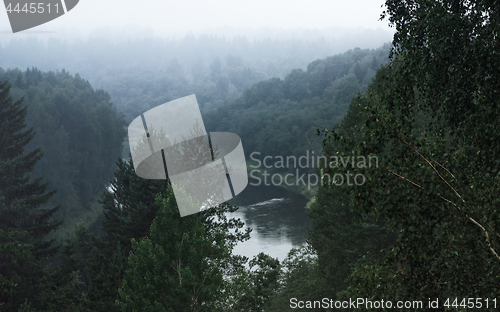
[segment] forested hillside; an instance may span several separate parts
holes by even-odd
[[[24,71],[0,69],[0,81],[8,80],[12,85],[10,93],[14,100],[23,99],[23,103],[28,109],[26,121],[28,127],[33,127],[36,134],[31,142],[26,147],[27,151],[40,147],[45,155],[37,164],[32,173],[32,177],[44,177],[49,183],[49,190],[58,190],[48,203],[61,206],[55,217],[66,222],[63,228],[66,235],[72,232],[77,222],[92,224],[101,212],[97,199],[99,195],[108,185],[114,171],[117,158],[121,155],[123,141],[126,135],[124,118],[110,102],[110,97],[104,90],[94,90],[91,85],[77,74],[73,76],[64,71],[44,73],[35,68]]]
[[[132,163],[120,161],[111,182],[114,162],[118,159],[126,125],[123,117],[110,102],[110,96],[102,90],[94,91],[90,85],[77,74],[73,77],[65,71],[43,73],[34,67],[24,72],[17,70],[1,71],[1,78],[11,81],[12,87],[9,91],[14,100],[21,99],[27,110],[26,124],[34,128],[37,133],[25,149],[41,147],[45,154],[31,172],[31,177],[42,176],[49,182],[48,189],[57,189],[46,206],[61,205],[53,217],[64,222],[57,228],[64,233],[75,233],[72,239],[62,245],[52,244],[53,252],[44,257],[27,256],[33,264],[50,258],[58,267],[45,269],[43,281],[31,275],[16,278],[20,284],[31,282],[34,286],[24,292],[5,293],[4,303],[9,309],[23,303],[23,293],[30,299],[23,304],[23,310],[29,307],[54,312],[61,304],[73,309],[98,311],[142,308],[144,295],[151,299],[151,309],[157,312],[156,298],[176,288],[176,281],[165,282],[137,279],[136,275],[159,269],[165,264],[157,262],[158,258],[172,257],[172,261],[177,261],[199,267],[199,272],[173,270],[181,275],[188,274],[190,282],[177,290],[177,294],[194,305],[211,306],[216,310],[260,311],[268,298],[279,288],[280,262],[262,253],[250,262],[230,252],[236,242],[248,239],[248,233],[243,232],[241,221],[227,219],[224,213],[235,209],[226,205],[205,214],[184,218],[179,217],[166,181],[149,181],[138,178],[133,171]],[[243,96],[205,115],[207,130],[234,131],[243,137],[247,153],[254,147],[272,155],[302,153],[309,147],[299,145],[309,140],[319,152],[319,143],[314,134],[314,122],[318,120],[328,123],[342,118],[350,98],[366,87],[379,64],[386,62],[388,51],[388,46],[376,50],[353,49],[346,53],[311,63],[306,71],[294,70],[283,80],[276,78],[261,82],[246,90]],[[86,228],[103,209],[102,228],[104,236],[96,237]],[[273,134],[274,130],[282,132],[289,125],[296,129],[297,138],[290,135],[284,138]],[[206,249],[207,255],[214,253],[214,258],[191,258],[196,248]],[[189,242],[192,246],[177,254],[179,240]],[[179,299],[164,299],[161,304],[165,307],[179,304]],[[39,290],[52,288],[56,298],[47,301],[48,293]],[[223,128],[232,119],[243,128]],[[269,137],[265,145],[256,145],[266,131]],[[266,128],[262,122],[276,118],[280,121]],[[187,236],[194,227],[200,232],[189,241]],[[15,242],[17,232],[9,232],[6,240]],[[137,292],[137,285],[141,284],[152,291]],[[215,241],[223,249],[210,251]],[[181,89],[185,81],[180,79],[177,86]],[[218,215],[218,223],[212,219],[214,213]],[[6,274],[8,282],[17,280]],[[79,229],[75,231],[76,223],[83,223]],[[252,125],[252,121],[260,121],[258,125]],[[205,279],[208,275],[212,276],[210,282]],[[157,251],[151,254],[152,245]],[[163,269],[169,273],[168,265]]]
[[[169,180],[143,180],[135,174],[132,162],[118,158],[126,124],[103,90],[94,90],[87,81],[62,71],[44,73],[34,68],[25,71],[0,69],[0,186],[0,311],[176,311],[288,311],[297,309],[327,311],[497,311],[499,303],[500,220],[499,215],[500,166],[498,142],[500,138],[500,53],[498,40],[500,13],[498,1],[468,1],[387,0],[383,15],[397,31],[392,45],[376,50],[357,49],[308,64],[307,70],[295,69],[284,77],[267,79],[250,86],[241,83],[242,96],[229,100],[227,94],[203,112],[207,131],[231,131],[240,135],[247,155],[257,151],[269,156],[301,156],[306,149],[315,149],[328,159],[354,157],[360,161],[345,167],[331,160],[313,168],[329,182],[319,188],[308,208],[312,222],[305,247],[292,250],[283,262],[261,253],[250,260],[234,254],[234,246],[250,238],[241,220],[230,217],[237,208],[226,203],[181,219]],[[56,217],[69,215],[77,209],[88,209],[97,197],[104,212],[101,237],[81,225],[72,237],[61,244],[47,239],[61,225]],[[168,97],[127,107],[129,113],[139,113],[187,90],[178,66],[172,60],[170,84]],[[225,80],[217,65],[204,75],[213,82]],[[343,177],[349,174],[362,177],[362,183],[344,183]],[[138,99],[143,85],[132,91]],[[163,89],[160,81],[155,90]]]
[[[294,69],[305,69],[310,62],[357,47],[354,42],[358,42],[361,47],[376,47],[390,40],[390,34],[369,30],[361,33],[354,31],[349,38],[337,39],[328,36],[338,36],[335,32],[322,34],[317,31],[304,31],[304,38],[291,38],[269,35],[253,39],[240,35],[226,37],[207,34],[194,35],[188,34],[180,39],[155,37],[133,38],[123,41],[118,33],[112,33],[107,36],[103,33],[96,33],[85,40],[75,38],[70,42],[52,38],[44,40],[31,37],[12,40],[0,45],[1,67],[26,69],[35,66],[42,71],[55,71],[64,69],[72,74],[77,73],[89,81],[94,88],[104,89],[111,95],[112,101],[120,112],[124,113],[128,122],[144,111],[174,99],[196,93],[202,111],[221,105],[224,101],[237,99],[244,90],[259,81],[277,77],[282,79]],[[352,45],[345,44],[354,39]]]
[[[76,233],[65,245],[53,245],[53,253],[48,255],[59,266],[45,271],[45,281],[36,280],[25,305],[48,311],[56,310],[59,305],[66,304],[74,309],[100,311],[117,310],[142,310],[144,297],[148,297],[151,310],[179,304],[179,299],[165,298],[159,303],[156,298],[176,289],[177,295],[193,305],[212,306],[213,310],[261,311],[266,303],[281,286],[282,265],[291,273],[297,262],[306,263],[300,256],[283,263],[262,254],[250,262],[231,253],[235,243],[248,239],[248,233],[243,232],[241,221],[228,219],[224,214],[235,209],[226,205],[205,214],[184,218],[179,218],[167,181],[149,181],[136,177],[131,162],[120,161],[111,182],[114,163],[120,153],[126,122],[110,102],[110,96],[102,90],[95,90],[77,74],[73,77],[65,71],[43,73],[34,67],[24,72],[17,70],[1,71],[2,78],[12,82],[10,94],[28,108],[26,121],[37,133],[26,148],[42,147],[45,154],[32,172],[32,176],[43,176],[49,183],[49,189],[58,189],[48,203],[62,205],[53,217],[64,222],[58,227],[65,233]],[[246,90],[242,97],[204,114],[206,126],[209,131],[232,131],[242,136],[247,154],[258,150],[264,155],[302,155],[307,150],[320,151],[320,141],[315,135],[315,123],[332,124],[342,119],[351,98],[367,87],[379,65],[387,61],[389,45],[376,50],[356,49],[309,64],[306,71],[294,70],[283,79],[276,78],[260,82]],[[189,276],[190,282],[177,289],[176,280],[162,281],[137,279],[137,274],[147,276],[151,270],[172,270],[170,266],[156,259],[170,257],[172,261],[200,267],[199,271],[175,269],[170,273]],[[101,209],[105,211],[102,220],[103,237],[95,237],[86,227],[94,220]],[[13,307],[22,303],[22,292],[14,292],[11,298],[6,293],[5,306]],[[48,294],[33,289],[54,289],[55,300],[44,300]],[[197,248],[206,249],[206,256],[191,258]],[[200,232],[190,239],[187,235],[194,227]],[[35,278],[29,275],[18,281],[22,284]],[[215,241],[223,249],[210,251]],[[174,79],[180,89],[186,81]],[[8,239],[14,242],[16,237],[12,231]],[[190,248],[177,244],[185,240]],[[151,291],[139,291],[138,284]],[[214,223],[212,216],[218,214],[218,222]],[[75,225],[80,222],[81,227],[75,231]],[[44,261],[48,258],[40,257],[35,261]],[[210,282],[205,280],[208,275],[212,276]],[[177,253],[178,248],[188,248]],[[215,258],[205,257],[213,253]]]
[[[375,79],[366,92],[353,99],[348,112],[340,125],[319,131],[324,139],[324,156],[357,157],[372,157],[371,161],[351,167],[321,165],[322,170],[331,177],[350,173],[363,175],[366,179],[363,184],[334,182],[319,189],[310,211],[313,226],[307,235],[312,258],[305,257],[295,272],[284,274],[285,288],[269,303],[272,311],[287,311],[290,297],[308,300],[364,298],[363,309],[382,311],[403,310],[497,311],[500,236],[498,199],[499,179],[498,140],[500,119],[499,76],[500,53],[497,38],[500,22],[500,7],[495,2],[416,1],[387,1],[385,14],[397,30],[389,64],[379,69]],[[322,309],[330,312],[332,306],[326,305]]]
[[[208,131],[225,131],[237,133],[242,138],[247,159],[252,152],[259,152],[267,156],[298,156],[305,155],[306,151],[315,151],[319,154],[321,150],[321,140],[315,135],[317,126],[325,126],[337,123],[342,119],[349,105],[351,98],[364,91],[381,64],[387,64],[390,46],[386,45],[376,50],[362,50],[358,48],[308,64],[306,71],[299,69],[292,70],[284,79],[274,78],[257,83],[246,90],[241,97],[206,113],[204,119],[205,125]]]

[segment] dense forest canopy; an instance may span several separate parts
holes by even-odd
[[[151,241],[132,244],[131,239],[140,241],[147,233],[161,206],[156,200],[158,194],[168,201],[167,184],[138,179],[134,174],[131,163],[118,162],[118,169],[109,189],[105,190],[115,167],[114,162],[120,153],[126,124],[124,118],[110,102],[110,96],[102,90],[95,90],[77,74],[73,77],[66,70],[44,73],[34,67],[23,72],[19,70],[1,70],[1,77],[13,83],[9,93],[16,99],[22,99],[28,110],[26,121],[37,133],[32,141],[25,147],[29,150],[40,145],[46,154],[32,171],[32,176],[44,176],[52,189],[57,189],[50,202],[61,206],[54,218],[65,220],[56,237],[63,237],[75,232],[73,242],[66,244],[57,261],[64,264],[55,271],[46,272],[53,278],[61,278],[62,272],[74,272],[63,280],[67,285],[59,289],[64,301],[73,296],[71,284],[83,280],[86,285],[77,288],[89,297],[77,304],[107,310],[118,299],[133,295],[129,290],[116,288],[124,281],[134,282],[133,276],[124,275],[129,253],[136,248],[150,248]],[[228,102],[219,108],[206,109],[205,120],[207,128],[213,131],[233,131],[242,135],[247,151],[261,149],[263,153],[292,155],[305,152],[303,142],[314,142],[314,147],[319,153],[320,141],[314,136],[315,122],[322,121],[326,124],[342,118],[348,106],[349,99],[367,86],[379,65],[386,62],[389,45],[376,50],[362,50],[357,48],[346,53],[308,64],[306,71],[295,69],[283,79],[275,78],[260,82],[247,89],[241,84],[242,97]],[[232,281],[224,287],[234,289],[229,301],[236,299],[236,294],[247,300],[230,303],[244,310],[253,309],[257,312],[279,286],[278,280],[280,269],[279,262],[265,255],[261,255],[247,265],[261,268],[254,272],[243,267],[244,259],[234,258],[223,275]],[[173,94],[182,94],[190,85],[176,62],[164,76],[176,83],[166,88]],[[216,57],[205,79],[218,82],[217,88],[224,90],[230,82],[224,74],[220,60]],[[97,238],[82,228],[74,232],[78,223],[89,226],[95,222],[102,208],[104,214],[96,225],[102,220],[102,231],[93,227],[92,232],[104,233],[103,238]],[[230,70],[242,65],[241,58],[229,56],[225,60]],[[251,122],[276,119],[280,121],[274,128],[262,127]],[[281,131],[291,124],[296,133],[283,137],[274,135],[273,131]],[[30,302],[39,307],[57,306],[57,302],[42,303],[35,295]],[[134,114],[139,114],[150,107],[136,106],[130,108]],[[224,128],[232,116],[240,128]],[[132,260],[136,269],[148,270],[141,261]],[[261,289],[262,280],[269,279],[271,289]],[[263,145],[256,145],[267,132],[268,137]],[[230,228],[242,225],[231,221],[225,227]],[[139,96],[130,102],[140,103],[145,101]],[[252,71],[247,70],[242,77],[252,76]],[[171,213],[175,206],[164,203]],[[115,282],[96,285],[108,279]],[[19,304],[18,298],[8,304]],[[241,236],[237,240],[245,240],[248,236]],[[97,196],[105,191],[97,203]],[[156,85],[159,92],[162,83]],[[332,110],[328,115],[324,110]],[[224,239],[235,240],[230,236]]]
[[[104,90],[94,90],[91,85],[77,74],[73,76],[66,72],[42,72],[35,67],[25,71],[0,69],[0,81],[11,81],[10,95],[16,100],[23,98],[23,105],[28,108],[26,123],[37,133],[26,147],[27,151],[41,147],[45,156],[38,161],[32,172],[32,177],[44,177],[49,183],[49,188],[58,190],[49,203],[62,205],[55,217],[66,220],[67,225],[82,221],[84,214],[95,219],[100,212],[99,208],[95,207],[97,198],[102,191],[109,185],[109,181],[113,175],[116,160],[122,152],[122,143],[125,138],[125,121],[123,117],[110,102],[110,97]],[[86,224],[93,220],[85,220]]]
[[[338,122],[343,118],[352,97],[365,90],[379,67],[387,62],[390,46],[386,45],[376,50],[362,50],[358,48],[308,64],[306,71],[294,68],[284,79],[274,78],[257,83],[244,91],[241,97],[206,113],[204,118],[206,126],[209,131],[225,131],[237,133],[242,138],[247,156],[256,151],[263,155],[278,156],[299,156],[305,154],[307,150],[321,153],[321,140],[314,135],[317,126],[323,126]]]
[[[310,212],[314,223],[308,240],[318,257],[318,269],[328,282],[337,276],[339,262],[352,274],[345,284],[330,283],[330,291],[379,302],[383,299],[404,302],[421,299],[422,309],[437,308],[456,311],[480,310],[493,311],[499,308],[493,303],[499,295],[498,278],[500,238],[498,198],[499,168],[497,141],[499,120],[499,45],[497,41],[500,23],[500,7],[498,1],[391,1],[386,1],[387,9],[384,14],[396,29],[390,63],[378,70],[376,77],[366,92],[353,100],[342,123],[332,130],[324,129],[324,154],[329,155],[376,155],[380,165],[376,168],[357,168],[367,179],[364,185],[326,187],[319,190]],[[345,168],[324,168],[328,174],[345,173]],[[418,306],[411,306],[411,310],[419,310]],[[382,310],[391,311],[386,305]],[[482,298],[473,301],[466,298]]]
[[[126,124],[121,110],[130,116],[136,116],[154,106],[155,102],[145,93],[148,89],[162,99],[158,104],[171,98],[195,92],[200,103],[204,103],[205,85],[194,85],[186,79],[179,64],[175,59],[171,69],[158,76],[149,76],[138,85],[123,84],[122,76],[114,76],[113,85],[120,89],[113,105],[110,96],[103,90],[93,90],[88,81],[83,80],[78,73],[73,78],[67,71],[43,73],[38,69],[0,71],[1,78],[12,82],[11,92],[15,99],[24,96],[24,104],[30,107],[26,122],[38,132],[28,148],[39,146],[44,150],[45,156],[34,169],[33,176],[46,176],[52,188],[59,190],[50,202],[62,205],[57,217],[67,220],[60,230],[68,235],[79,221],[89,225],[101,219],[101,212],[96,200],[99,193],[108,185],[122,140],[124,146],[121,152],[122,157],[128,158],[128,142],[123,128]],[[253,71],[242,67],[243,62],[241,58],[229,55],[225,59],[226,67],[216,57],[202,80],[204,84],[213,84],[215,95],[225,99],[230,88],[236,84],[243,96],[227,102],[219,108],[205,109],[205,121],[208,131],[228,131],[236,133],[242,137],[247,155],[254,151],[267,155],[303,155],[307,150],[321,152],[321,141],[314,135],[315,124],[324,125],[339,121],[347,109],[351,97],[366,88],[379,65],[385,63],[390,49],[387,45],[376,50],[362,50],[358,48],[323,60],[318,60],[308,65],[306,71],[295,69],[283,79],[275,78],[263,81],[248,88],[244,87],[253,79]],[[138,83],[142,76],[133,71],[127,71],[126,76]],[[98,221],[93,230],[99,232]],[[138,94],[132,95],[133,90],[141,90]],[[284,131],[287,124],[292,131]],[[241,79],[234,75],[240,71]]]
[[[397,31],[392,45],[375,50],[352,49],[346,53],[311,62],[306,68],[295,68],[282,77],[253,76],[257,71],[244,65],[246,61],[234,55],[210,56],[208,69],[190,77],[183,71],[184,60],[168,58],[165,76],[138,78],[129,72],[107,68],[115,77],[116,87],[125,85],[133,102],[120,100],[116,110],[105,91],[95,89],[77,73],[73,77],[65,71],[43,72],[35,68],[0,70],[0,238],[0,311],[287,311],[303,306],[323,311],[396,310],[423,311],[498,311],[500,245],[499,192],[500,186],[499,114],[500,58],[498,38],[500,27],[500,3],[488,0],[470,1],[387,0],[383,15]],[[132,162],[119,158],[126,122],[120,110],[132,116],[170,99],[192,91],[200,92],[207,131],[233,131],[242,137],[247,154],[257,150],[270,155],[297,155],[311,146],[326,157],[367,157],[371,163],[348,167],[322,163],[315,170],[329,179],[350,170],[365,177],[363,184],[344,184],[335,179],[319,188],[307,208],[312,222],[305,247],[292,250],[283,262],[261,253],[250,260],[232,253],[236,244],[250,238],[241,220],[230,217],[237,208],[225,203],[213,209],[181,218],[168,180],[144,180],[135,175]],[[104,211],[101,228],[105,235],[97,236],[81,224],[67,240],[58,243],[48,238],[61,225],[57,218],[89,208],[94,204]],[[354,306],[343,303],[358,298],[372,303]],[[321,143],[308,140],[315,133],[320,135]]]

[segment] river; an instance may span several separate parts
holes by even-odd
[[[251,258],[261,252],[263,252],[281,261],[285,259],[288,253],[291,248],[297,248],[305,244],[305,235],[310,224],[310,219],[307,215],[305,207],[308,201],[306,197],[292,192],[276,186],[253,186],[249,184],[244,191],[231,200],[230,203],[240,208],[235,212],[228,216],[239,218],[245,222],[245,226],[252,229],[251,238],[247,241],[239,244],[234,248],[234,253]]]

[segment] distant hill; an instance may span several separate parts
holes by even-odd
[[[370,50],[357,48],[343,53],[310,63],[305,71],[300,69],[292,70],[284,79],[274,78],[259,82],[247,89],[240,98],[228,102],[204,115],[204,120],[207,131],[229,131],[241,136],[247,158],[253,152],[260,152],[262,156],[294,156],[298,157],[314,150],[318,156],[321,151],[321,141],[316,135],[317,127],[330,127],[340,121],[345,114],[352,98],[359,92],[363,92],[371,81],[380,65],[388,62],[390,46],[385,44],[382,48]]]
[[[382,30],[333,28],[320,30],[296,29],[260,28],[255,30],[226,28],[210,29],[175,37],[154,33],[152,29],[136,27],[98,28],[93,32],[76,36],[64,37],[68,32],[62,30],[47,36],[27,37],[5,41],[8,37],[0,38],[0,67],[25,69],[35,67],[43,71],[66,71],[79,74],[90,82],[93,87],[106,90],[111,96],[112,101],[129,121],[148,109],[179,97],[196,94],[202,110],[206,111],[239,97],[245,89],[260,81],[276,77],[283,79],[294,69],[305,70],[310,62],[343,52],[355,47],[375,48],[391,40],[391,34]]]

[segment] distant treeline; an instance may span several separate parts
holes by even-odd
[[[12,40],[0,47],[0,68],[29,68],[33,66],[46,71],[65,70],[72,73],[77,73],[89,80],[94,87],[106,90],[119,110],[125,114],[127,122],[135,118],[138,110],[142,112],[150,108],[176,98],[195,93],[202,108],[207,109],[221,105],[226,100],[236,99],[247,88],[257,82],[275,77],[283,78],[293,70],[300,68],[305,69],[310,62],[344,51],[355,46],[346,44],[347,38],[337,39],[318,39],[307,41],[296,39],[275,39],[249,40],[243,36],[237,36],[230,39],[208,35],[193,36],[189,34],[182,39],[146,38],[126,41],[117,39],[91,38],[85,41],[77,40],[71,43],[53,38],[42,41],[32,37],[22,40]],[[353,35],[354,39],[375,47],[382,44],[385,37],[376,32],[366,39],[367,33]],[[373,43],[373,38],[377,38],[378,43]]]

